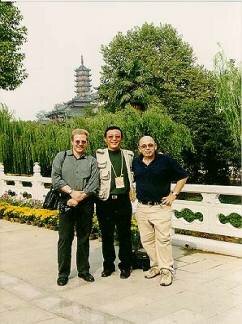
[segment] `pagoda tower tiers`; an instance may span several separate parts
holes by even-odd
[[[72,115],[74,115],[78,114],[78,115],[82,114],[82,109],[79,108],[89,107],[92,101],[91,88],[90,69],[84,66],[83,57],[81,54],[81,65],[76,69],[75,70],[75,85],[76,89],[75,91],[76,95],[73,99],[68,102],[67,101],[67,105],[70,110]]]
[[[81,66],[75,70],[75,78],[76,85],[75,83],[76,91],[76,97],[81,98],[85,98],[90,96],[91,90],[90,91],[91,87],[90,81],[91,83],[90,75],[91,77],[90,71],[92,71],[88,68],[84,66],[83,61],[83,56],[81,56]]]

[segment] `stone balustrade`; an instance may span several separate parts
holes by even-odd
[[[180,211],[187,209],[194,213],[198,212],[202,214],[202,220],[195,219],[190,223],[183,218],[177,218],[174,214],[173,221],[173,228],[186,231],[192,231],[198,233],[207,233],[213,235],[220,236],[220,240],[218,240],[196,236],[173,233],[173,243],[176,245],[230,255],[235,256],[242,257],[242,244],[236,243],[236,239],[242,240],[242,228],[237,228],[229,223],[222,224],[219,219],[219,215],[222,214],[225,216],[235,213],[242,217],[242,208],[241,204],[222,203],[219,199],[219,195],[232,196],[237,196],[242,197],[242,188],[238,186],[224,186],[210,185],[186,184],[183,189],[183,192],[191,194],[197,194],[201,197],[200,201],[194,201],[183,199],[177,199],[173,205],[174,210]],[[33,176],[21,176],[4,174],[4,167],[0,163],[0,196],[6,192],[11,191],[20,197],[25,193],[31,194],[32,199],[43,200],[51,184],[51,178],[41,176],[39,164],[35,162]],[[231,238],[231,242],[222,238],[225,237]]]
[[[235,186],[200,185],[188,184],[184,186],[183,192],[190,193],[199,193],[203,199],[200,201],[176,200],[173,205],[173,208],[178,211],[184,210],[186,208],[190,209],[193,213],[200,212],[203,216],[203,220],[201,221],[197,219],[190,223],[181,218],[174,217],[173,222],[173,227],[179,229],[203,233],[207,233],[221,236],[221,240],[216,240],[188,235],[174,234],[173,237],[174,244],[182,246],[231,255],[242,257],[242,244],[231,242],[222,241],[222,236],[225,236],[229,238],[235,238],[242,239],[242,228],[237,228],[230,224],[231,223],[222,224],[219,219],[219,215],[222,214],[226,216],[236,213],[242,217],[242,206],[238,204],[224,203],[220,202],[219,197],[220,195],[229,196],[237,196],[242,197],[242,188]]]

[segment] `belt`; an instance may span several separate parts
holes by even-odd
[[[156,205],[160,205],[161,203],[162,202],[152,201],[142,201],[138,200],[139,203],[146,205],[152,205],[152,206]]]
[[[116,195],[111,194],[109,197],[109,199],[114,200],[125,198],[126,198],[130,197],[126,194],[122,194]]]

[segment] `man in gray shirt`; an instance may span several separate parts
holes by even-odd
[[[77,239],[77,245],[76,260],[78,276],[88,282],[93,282],[94,278],[89,272],[89,237],[91,230],[94,205],[94,197],[97,192],[99,185],[99,172],[97,166],[97,162],[95,158],[85,154],[88,143],[88,131],[81,129],[76,129],[72,131],[71,139],[72,149],[64,152],[59,152],[54,159],[52,167],[52,182],[54,189],[59,190],[62,195],[62,201],[59,218],[58,262],[58,274],[57,285],[62,286],[67,284],[71,266],[71,253],[72,243],[74,236],[74,230],[75,228]]]

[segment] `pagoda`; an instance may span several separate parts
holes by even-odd
[[[76,95],[73,99],[66,103],[71,112],[71,115],[82,114],[82,110],[84,114],[84,112],[83,108],[90,106],[91,103],[93,99],[92,97],[91,90],[91,78],[90,69],[84,66],[83,57],[81,54],[81,65],[76,69],[75,70],[75,85],[76,89],[75,91]]]
[[[78,115],[83,116],[88,110],[95,112],[97,111],[97,102],[98,96],[97,91],[91,92],[91,78],[90,69],[84,66],[83,57],[81,54],[81,64],[75,71],[75,85],[76,91],[75,89],[76,96],[68,102],[64,102],[60,104],[56,104],[53,110],[45,114],[45,117],[50,120],[59,122],[63,121],[67,118],[70,118]]]

